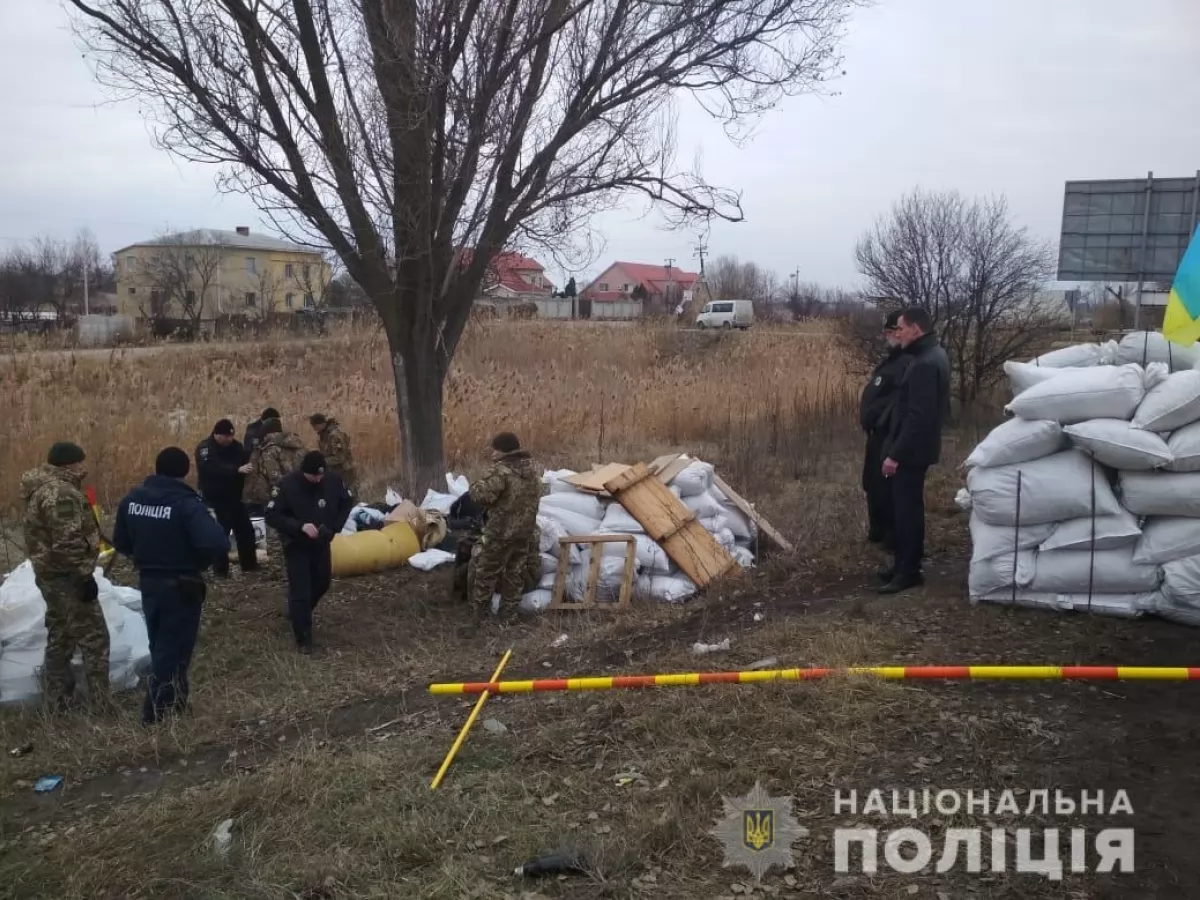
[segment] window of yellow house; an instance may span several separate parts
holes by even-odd
[[[187,290],[185,294],[185,302],[189,307],[195,304],[195,292],[191,290]]]
[[[287,293],[285,296],[285,308],[290,310],[293,309],[294,301],[294,295],[291,293]],[[289,269],[292,267],[290,265],[286,267]]]
[[[284,277],[289,279],[294,277],[294,267],[292,263],[286,263],[284,267]]]
[[[257,265],[255,257],[245,257],[245,264],[246,274],[253,275],[257,274]]]
[[[247,307],[252,307],[256,305],[256,294],[253,292],[245,292],[245,303]]]
[[[305,297],[304,303],[306,308],[311,308],[315,305],[313,295],[309,292]]]
[[[132,272],[136,271],[136,264],[137,260],[136,257],[131,255],[126,257],[125,262],[125,267],[128,272]]]

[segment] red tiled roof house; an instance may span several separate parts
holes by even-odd
[[[607,307],[625,307],[631,317],[651,312],[671,314],[685,292],[695,290],[700,280],[700,274],[660,265],[617,261],[613,263],[582,290],[580,297],[592,301],[592,314],[597,317],[610,316]]]

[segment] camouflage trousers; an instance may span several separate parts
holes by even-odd
[[[534,539],[510,542],[489,541],[481,537],[475,541],[471,549],[468,579],[468,592],[471,602],[482,610],[490,610],[493,593],[499,593],[502,605],[518,603],[525,592],[536,584],[540,577],[540,562],[536,532]]]
[[[79,599],[78,581],[72,578],[38,580],[37,585],[46,603],[45,625],[48,631],[44,662],[44,699],[50,706],[64,706],[74,694],[75,680],[70,664],[76,648],[81,649],[89,702],[96,706],[104,706],[110,699],[109,676],[109,632],[99,601],[85,602]]]

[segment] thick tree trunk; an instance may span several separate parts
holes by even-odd
[[[445,491],[445,467],[443,417],[443,391],[448,362],[443,359],[434,333],[396,334],[388,327],[388,338],[396,392],[400,439],[401,473],[405,496],[419,503],[428,488]]]

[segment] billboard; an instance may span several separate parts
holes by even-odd
[[[1151,173],[1146,178],[1122,180],[1074,181],[1066,183],[1057,275],[1059,281],[1171,283],[1198,221],[1200,198],[1200,175],[1199,171],[1195,177],[1155,179]]]

